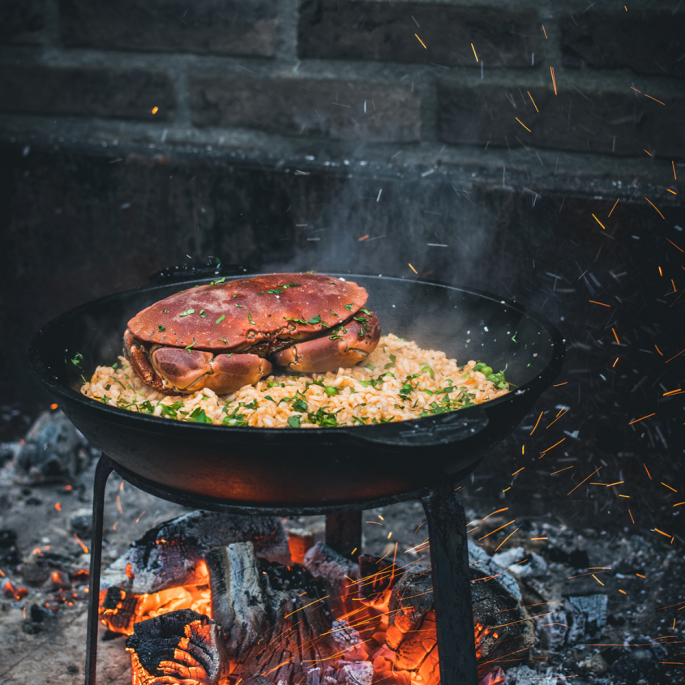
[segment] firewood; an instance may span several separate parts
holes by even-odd
[[[222,665],[227,663],[222,640],[217,624],[207,617],[190,610],[179,610],[137,623],[132,636],[127,639],[126,648],[132,655],[133,685],[190,685],[216,685],[222,676]]]

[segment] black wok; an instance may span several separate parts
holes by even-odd
[[[421,347],[442,350],[463,364],[471,359],[482,360],[497,371],[506,367],[506,379],[519,387],[505,397],[453,413],[388,424],[318,429],[277,429],[217,426],[170,420],[124,410],[89,399],[79,393],[83,375],[88,379],[97,365],[110,365],[122,351],[122,335],[127,321],[141,309],[173,293],[216,277],[194,275],[183,280],[159,279],[151,285],[101,298],[65,313],[46,325],[33,340],[29,353],[34,371],[67,415],[90,442],[127,471],[168,488],[206,498],[216,498],[250,506],[326,506],[387,498],[399,499],[448,480],[455,482],[475,468],[489,449],[508,435],[529,411],[538,397],[556,378],[565,352],[562,337],[552,324],[519,305],[487,293],[436,283],[360,275],[341,275],[367,288],[370,307],[378,314],[383,330],[417,342]],[[71,362],[77,353],[84,355],[80,368]]]

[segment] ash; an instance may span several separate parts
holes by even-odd
[[[536,641],[524,661],[514,654],[500,660],[507,685],[610,685],[672,685],[685,682],[683,624],[685,560],[680,544],[636,526],[627,531],[602,524],[602,529],[525,510],[488,498],[468,485],[461,489],[469,518],[472,566],[485,573],[499,572],[512,597],[519,594],[534,627]],[[77,467],[45,482],[27,484],[18,472],[15,455],[6,456],[0,475],[0,634],[3,647],[0,659],[0,684],[20,685],[38,682],[67,685],[83,678],[90,534],[89,527],[94,460],[91,449],[76,441]],[[110,566],[150,529],[189,511],[142,492],[113,475],[107,490],[103,563]],[[399,564],[428,563],[427,532],[420,503],[410,502],[364,512],[364,553],[393,559]],[[98,658],[98,683],[120,685],[130,683],[130,660],[122,639],[102,630]],[[298,539],[311,547],[321,536],[323,516],[286,520]]]

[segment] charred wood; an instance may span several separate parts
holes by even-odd
[[[132,636],[126,640],[126,649],[132,653],[133,685],[215,685],[222,676],[222,664],[226,662],[224,655],[223,641],[216,623],[205,616],[188,609],[172,612],[137,623]]]

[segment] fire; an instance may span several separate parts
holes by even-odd
[[[183,609],[190,609],[211,618],[211,599],[207,567],[204,562],[200,562],[196,570],[193,582],[180,587],[169,588],[156,593],[136,595],[127,593],[123,590],[116,588],[100,592],[100,609],[101,621],[110,631],[133,635],[133,624],[167,613]]]

